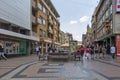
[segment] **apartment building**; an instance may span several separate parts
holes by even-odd
[[[5,0],[0,0],[0,46],[1,44],[4,48],[5,53],[9,55],[10,54],[28,54],[30,53],[30,49],[31,41],[39,41],[39,39],[37,37],[31,36],[31,10],[30,12],[31,8],[31,1],[29,0],[11,0],[13,1]]]
[[[96,28],[93,28],[96,30],[93,30],[97,32],[93,33],[94,35],[94,37],[95,41],[96,41],[100,44],[106,45],[110,44],[111,45],[116,45],[116,48],[119,44],[119,40],[120,30],[120,24],[119,26],[120,22],[120,0],[100,0],[99,4],[98,5],[95,10],[93,20],[95,20],[91,22],[93,22],[92,25],[92,26]],[[95,26],[94,24],[95,22]]]
[[[60,30],[60,43],[63,44],[65,43],[65,33],[64,32]]]
[[[73,37],[71,33],[65,33],[65,43],[70,43],[70,41],[73,41]]]
[[[33,20],[32,31],[33,29],[34,33],[39,37],[40,42],[37,43],[37,46],[40,46],[42,50],[42,53],[47,53],[48,47],[54,47],[54,48],[58,46],[59,44],[60,46],[59,41],[59,36],[60,26],[59,17],[60,17],[54,6],[51,1],[52,0],[33,0],[32,4],[35,4],[31,7],[33,7],[32,9],[33,17],[34,15],[33,19],[35,18],[36,18],[35,21],[36,19],[36,23],[35,24]]]

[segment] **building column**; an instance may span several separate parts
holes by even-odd
[[[43,47],[44,42],[42,42],[41,45],[41,52],[43,55],[43,51],[44,45]]]
[[[31,41],[28,41],[27,44],[27,55],[30,55],[31,51]]]
[[[46,54],[48,51],[48,43],[46,43]]]

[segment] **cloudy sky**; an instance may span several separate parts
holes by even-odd
[[[93,13],[95,8],[97,5],[99,1],[100,0],[51,0],[54,5],[55,6],[57,10],[60,15],[60,18],[61,26],[60,26],[62,31],[71,33],[73,34],[73,38],[76,40],[81,41],[82,39],[82,34],[85,34],[86,32],[86,28],[88,24],[91,26],[90,21],[91,23],[91,17]]]

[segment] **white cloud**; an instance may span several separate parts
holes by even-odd
[[[84,16],[80,18],[80,21],[81,23],[86,22],[90,19],[89,18],[88,16]]]
[[[73,36],[75,40],[81,41],[81,37],[77,35],[75,35]]]
[[[75,21],[72,20],[71,19],[70,24],[77,24],[79,22],[77,21],[73,20]]]

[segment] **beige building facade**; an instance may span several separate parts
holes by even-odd
[[[59,40],[59,36],[60,26],[59,17],[60,17],[57,11],[51,1],[52,0],[32,0],[32,15],[33,13],[32,18],[32,31],[33,31],[35,35],[39,37],[39,42],[35,42],[36,47],[37,46],[40,46],[41,48],[41,52],[44,53],[42,54],[47,53],[48,48],[51,47],[55,48],[56,47],[59,45],[60,45]]]
[[[92,34],[94,35],[93,38],[93,42],[99,42],[97,43],[102,44],[106,46],[108,44],[112,45],[116,45],[117,36],[118,38],[120,34],[120,10],[119,5],[120,7],[119,3],[120,5],[120,0],[100,0],[100,1],[94,12],[92,18],[92,22],[91,20],[92,24]]]

